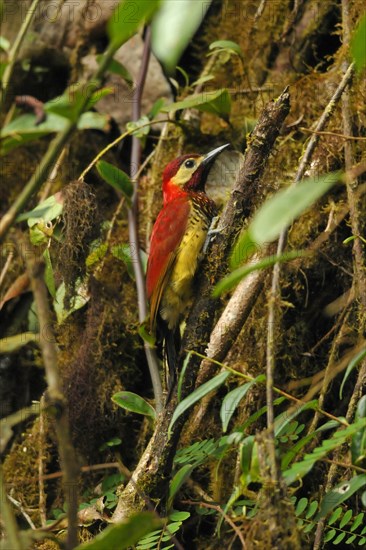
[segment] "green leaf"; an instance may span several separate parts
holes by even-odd
[[[361,73],[366,64],[366,13],[364,13],[360,19],[351,39],[351,53],[357,72]]]
[[[289,485],[298,479],[300,479],[306,475],[313,467],[316,462],[329,454],[329,452],[341,446],[347,438],[351,437],[359,430],[366,426],[366,418],[362,418],[356,422],[346,427],[335,432],[330,439],[323,441],[322,445],[316,448],[309,454],[305,454],[303,460],[300,461],[291,465],[289,469],[283,472],[283,476],[286,483]]]
[[[194,469],[194,465],[186,464],[180,468],[171,481],[169,488],[168,509],[171,507],[173,500],[175,496],[179,491],[182,486],[189,477]]]
[[[293,260],[305,256],[306,252],[296,251],[287,252],[283,254],[269,256],[253,263],[247,264],[236,269],[216,284],[212,293],[213,297],[219,297],[221,294],[230,290],[251,273],[255,271],[269,268],[277,263],[281,263]],[[251,244],[255,245],[251,240]]]
[[[163,65],[168,73],[174,72],[176,66],[182,54],[188,45],[204,18],[210,4],[210,0],[165,0],[161,8],[155,17],[152,23],[152,48],[156,56]]]
[[[342,176],[340,172],[334,172],[321,177],[310,178],[302,181],[296,185],[281,190],[263,204],[263,206],[258,210],[248,228],[238,240],[233,249],[231,257],[231,267],[236,268],[244,261],[248,259],[248,253],[252,252],[254,242],[255,244],[254,248],[259,249],[264,245],[269,243],[279,237],[280,233],[284,230],[301,214],[329,190],[330,188],[341,180]]]
[[[136,255],[136,251],[131,249],[130,244],[120,244],[112,247],[111,251],[114,256],[125,263],[127,268],[127,271],[131,278],[134,279],[134,274],[133,263],[137,261]],[[146,272],[146,268],[148,256],[144,251],[140,250],[138,252],[140,256],[145,273]]]
[[[352,439],[351,444],[351,449],[352,463],[356,465],[360,465],[362,467],[366,461],[366,426],[355,433]],[[359,401],[356,410],[355,421],[362,418],[366,418],[366,395],[363,395]]]
[[[230,373],[226,371],[222,372],[207,382],[201,385],[182,401],[178,404],[173,414],[169,427],[169,432],[170,432],[174,424],[179,417],[188,409],[210,392],[214,390],[218,387],[223,384],[230,374]]]
[[[320,511],[316,518],[317,521],[325,516],[340,504],[351,497],[354,493],[366,485],[366,473],[353,477],[348,481],[344,481],[335,486],[332,490],[325,494],[320,506]],[[351,515],[346,521],[344,517],[348,517],[346,512],[341,521],[340,527],[342,528],[350,519],[352,515],[352,509],[347,512],[351,512]]]
[[[52,133],[62,132],[69,123],[66,117],[52,112],[49,112],[45,121],[40,124],[36,125],[36,116],[33,114],[24,114],[14,119],[1,130],[1,142],[0,155],[4,156],[12,150],[27,143],[48,135]],[[108,116],[92,112],[87,112],[82,114],[78,121],[77,126],[79,130],[94,129],[104,131],[108,128],[109,120]]]
[[[12,353],[31,342],[39,342],[40,335],[36,333],[30,332],[25,332],[12,336],[8,336],[0,340],[0,354],[5,354]]]
[[[144,114],[139,120],[135,121],[128,122],[126,125],[127,130],[132,133],[132,135],[141,139],[146,137],[149,133],[151,128],[150,124],[150,120],[148,116]]]
[[[312,501],[306,513],[305,517],[306,519],[310,519],[316,512],[318,508],[318,504],[319,505],[317,501]]]
[[[318,400],[314,400],[302,404],[298,406],[297,405],[290,415],[287,410],[281,414],[277,417],[276,417],[274,425],[275,437],[280,437],[284,433],[286,428],[291,421],[304,411],[311,409],[316,410],[318,406]]]
[[[117,6],[108,22],[107,30],[112,50],[116,50],[137,32],[140,27],[149,21],[159,6],[161,0],[134,0],[132,3],[131,0],[122,0]]]
[[[45,282],[49,292],[53,299],[56,297],[56,287],[53,268],[51,259],[49,251],[49,248],[46,248],[43,254],[43,255],[45,262]]]
[[[154,514],[150,512],[141,512],[116,525],[109,526],[91,540],[76,547],[76,550],[110,550],[113,548],[120,550],[126,549],[136,544],[141,538],[154,529],[158,527],[162,526],[162,521]]]
[[[342,383],[339,392],[339,396],[341,400],[343,396],[343,390],[345,383],[353,369],[362,361],[365,356],[366,358],[366,348],[365,348],[359,352],[354,358],[352,358],[348,365],[342,381]]]
[[[352,509],[348,509],[343,516],[339,524],[339,528],[341,528],[341,529],[349,522],[352,517],[353,513]],[[364,476],[365,477],[366,479],[366,476]]]
[[[160,110],[163,112],[175,112],[184,109],[191,109],[193,108],[198,110],[215,114],[227,120],[231,110],[231,100],[230,95],[227,89],[222,89],[220,90],[203,92],[199,94],[195,94],[188,97],[181,101],[166,105]]]
[[[242,56],[243,53],[240,47],[237,43],[230,40],[218,40],[213,42],[212,42],[209,47],[210,50],[215,50],[215,49],[232,51],[240,56]]]
[[[328,525],[333,525],[339,518],[343,512],[343,508],[341,507],[339,507],[334,510],[334,511],[327,522]]]
[[[223,432],[226,432],[231,418],[236,409],[243,398],[252,386],[259,381],[265,380],[265,375],[259,375],[256,379],[238,387],[233,390],[227,394],[223,400],[222,405],[220,411],[220,417],[222,422],[222,426]]]
[[[359,526],[363,524],[364,517],[365,513],[364,512],[360,512],[354,519],[354,521],[350,529],[351,532],[355,531]]]
[[[176,510],[169,514],[169,520],[176,522],[176,521],[180,521],[182,522],[189,518],[192,515],[188,512],[184,511],[178,511]]]
[[[111,59],[107,67],[107,70],[112,73],[122,77],[128,85],[131,89],[134,83],[132,76],[124,65],[115,59]],[[104,56],[101,54],[96,56],[96,58],[99,64],[102,60],[103,60]]]
[[[297,503],[295,511],[296,515],[299,516],[303,513],[306,508],[308,504],[308,499],[304,497],[303,496]]]
[[[334,529],[332,529],[327,531],[324,537],[324,542],[328,542],[332,540],[336,534],[336,530]]]
[[[127,201],[130,206],[131,203],[131,198],[133,194],[133,186],[129,177],[127,174],[115,166],[105,161],[101,160],[97,162],[96,168],[99,174],[103,179],[105,181],[115,189],[123,194]]]
[[[144,399],[140,396],[132,392],[126,391],[120,391],[112,396],[112,401],[122,408],[126,410],[150,417],[155,420],[156,418],[156,412],[154,408]]]

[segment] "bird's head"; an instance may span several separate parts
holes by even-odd
[[[205,185],[209,171],[215,159],[229,144],[226,144],[213,150],[205,155],[193,154],[186,154],[170,162],[163,171],[163,183],[164,203],[176,197],[190,191],[197,192],[205,192]]]

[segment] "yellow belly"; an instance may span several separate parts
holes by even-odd
[[[194,218],[189,224],[186,232],[181,242],[169,281],[162,297],[160,313],[162,318],[167,321],[169,329],[174,329],[180,322],[189,305],[192,294],[192,282],[197,269],[202,249],[206,238],[208,228],[204,219]]]

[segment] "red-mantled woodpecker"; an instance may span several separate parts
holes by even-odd
[[[213,162],[219,153],[230,144],[226,144],[205,155],[193,154],[186,154],[170,162],[163,171],[163,207],[156,220],[152,232],[147,270],[147,292],[150,303],[150,320],[152,332],[157,335],[157,339],[165,341],[165,350],[170,376],[174,381],[177,365],[177,355],[180,345],[180,326],[191,300],[193,289],[193,281],[212,219],[216,213],[215,203],[205,194],[205,185],[208,173]]]

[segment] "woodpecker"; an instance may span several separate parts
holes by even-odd
[[[191,300],[193,288],[193,282],[211,222],[216,213],[215,203],[205,194],[205,183],[211,166],[216,158],[230,144],[226,144],[215,149],[206,155],[186,154],[170,162],[163,171],[162,183],[163,197],[163,206],[156,220],[152,231],[147,269],[147,294],[150,304],[150,328],[152,333],[156,334],[157,340],[163,341],[169,374],[169,391],[175,379],[177,367],[177,355],[180,345],[180,326]]]

